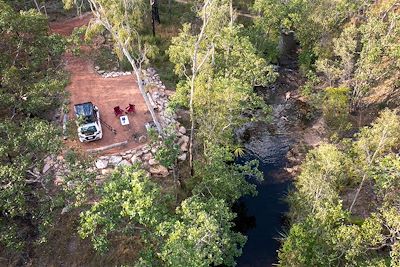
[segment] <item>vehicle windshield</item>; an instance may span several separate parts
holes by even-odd
[[[96,131],[97,133],[97,130],[95,126],[93,125],[89,126],[82,126],[81,131],[82,134],[87,135],[93,135]]]

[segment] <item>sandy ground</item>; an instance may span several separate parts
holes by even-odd
[[[145,103],[139,90],[135,79],[132,75],[113,78],[104,78],[97,74],[94,68],[93,62],[85,56],[75,56],[67,52],[64,56],[66,67],[70,74],[70,83],[66,88],[70,95],[70,107],[69,120],[75,120],[75,115],[73,111],[74,104],[86,102],[91,102],[99,108],[101,119],[116,130],[117,135],[103,125],[103,139],[88,143],[80,143],[79,140],[68,140],[68,145],[81,148],[84,150],[93,149],[125,141],[129,141],[127,146],[105,151],[105,153],[114,153],[141,145],[133,138],[146,134],[145,123],[151,121],[151,117],[148,111]],[[91,18],[91,14],[86,14],[79,18],[75,18],[60,22],[55,22],[50,25],[52,31],[64,35],[72,34],[73,28],[88,24]],[[122,126],[118,117],[114,115],[113,107],[119,106],[123,109],[131,103],[136,105],[136,113],[128,115],[130,123],[128,126]],[[82,52],[87,52],[88,48],[83,46]]]

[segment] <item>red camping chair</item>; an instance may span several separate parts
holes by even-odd
[[[118,106],[114,107],[114,112],[115,116],[119,116],[123,115],[124,111]]]
[[[135,105],[133,104],[129,104],[129,106],[125,108],[126,110],[126,112],[131,113],[135,113]]]

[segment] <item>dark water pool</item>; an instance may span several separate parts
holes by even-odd
[[[270,177],[270,173],[283,167],[283,163],[273,164],[260,162],[260,169],[264,175],[264,181],[260,183],[254,181],[257,185],[258,195],[254,197],[248,196],[241,198],[233,209],[238,213],[238,218],[236,222],[237,229],[248,237],[247,243],[244,245],[242,256],[237,259],[237,267],[262,267],[273,266],[274,263],[277,263],[277,251],[280,245],[278,239],[285,223],[283,214],[288,211],[288,206],[283,200],[291,185],[291,181],[278,180]],[[247,158],[250,160],[255,158]]]

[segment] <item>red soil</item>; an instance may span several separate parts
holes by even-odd
[[[76,135],[76,140],[66,142],[69,146],[77,146],[84,150],[93,149],[124,141],[128,141],[128,145],[124,147],[116,148],[106,151],[106,153],[113,153],[133,148],[140,145],[132,136],[146,135],[145,123],[151,121],[151,116],[150,116],[143,98],[138,88],[135,78],[131,75],[112,78],[104,78],[97,74],[94,68],[93,62],[89,60],[86,56],[74,56],[67,52],[64,57],[66,64],[66,69],[70,74],[70,83],[66,88],[70,95],[70,107],[69,120],[75,120],[73,109],[74,104],[92,101],[99,109],[101,119],[116,129],[117,134],[113,133],[102,124],[103,130],[103,139],[88,143],[80,143]],[[60,22],[51,23],[50,27],[53,32],[65,35],[71,34],[74,28],[88,24],[91,18],[90,14],[86,14],[79,18],[75,18]],[[118,105],[123,109],[131,103],[136,105],[136,113],[129,116],[130,126],[121,126],[119,118],[114,115],[113,108]],[[83,47],[82,51],[87,50],[87,47]]]

